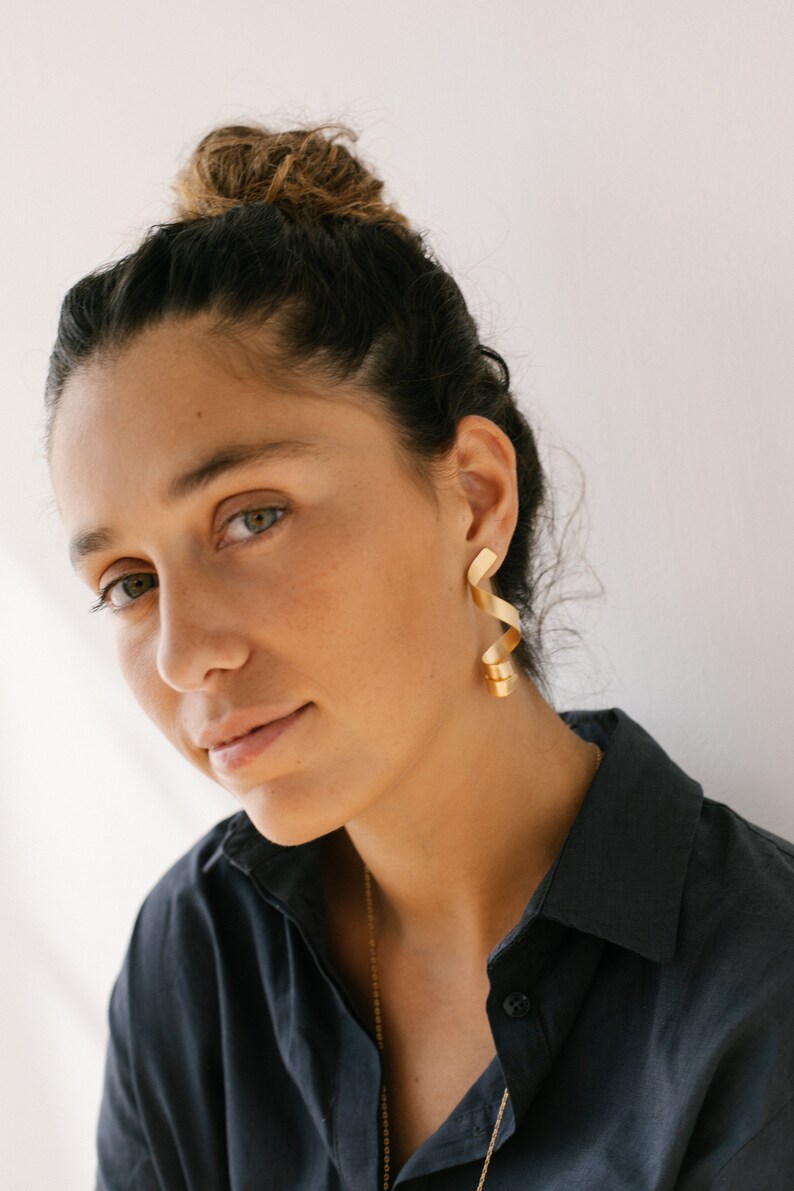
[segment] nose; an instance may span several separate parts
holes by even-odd
[[[250,644],[234,593],[227,582],[191,571],[181,576],[173,572],[160,575],[158,597],[159,621],[159,638],[157,648],[157,669],[162,680],[175,691],[185,692],[203,689],[212,681],[212,672],[239,669],[250,656]]]

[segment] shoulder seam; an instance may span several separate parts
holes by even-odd
[[[770,838],[768,834],[748,822],[747,823],[748,828],[757,836],[773,846],[781,854],[794,858],[794,845],[790,848],[781,846],[777,841]]]
[[[786,846],[781,846],[777,839],[770,838],[770,833],[765,829],[752,823],[732,807],[724,802],[704,796],[703,801],[729,812],[731,816],[752,833],[772,846],[782,855],[794,858],[794,844],[789,844],[788,841],[783,841]]]

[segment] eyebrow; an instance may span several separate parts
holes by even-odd
[[[252,463],[268,460],[294,458],[310,455],[321,456],[328,454],[328,444],[315,439],[287,439],[249,443],[231,444],[218,449],[211,455],[197,462],[186,471],[170,481],[165,491],[165,502],[174,503],[206,487],[219,476]],[[74,534],[69,545],[69,556],[72,567],[76,569],[84,559],[94,553],[110,548],[117,539],[113,529],[102,526]]]

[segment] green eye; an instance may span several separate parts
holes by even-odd
[[[287,511],[283,506],[258,506],[239,511],[228,518],[222,527],[225,531],[236,522],[244,525],[254,537],[264,536],[278,521],[282,520]],[[245,541],[251,539],[245,536],[239,537],[232,536],[232,541]],[[270,513],[279,515],[274,517],[269,517]],[[264,519],[267,523],[263,524]]]
[[[149,572],[135,572],[120,576],[109,583],[101,591],[98,599],[88,610],[92,612],[106,610],[116,613],[122,613],[131,608],[139,601],[141,597],[158,585],[157,575]],[[224,531],[236,523],[243,524],[249,532],[239,537],[232,537],[232,542],[244,544],[268,533],[284,518],[288,511],[285,506],[256,506],[241,510],[230,516],[220,528]],[[127,598],[126,602],[115,604],[109,596],[119,589]]]
[[[103,588],[97,601],[88,611],[94,612],[106,609],[115,612],[123,611],[134,603],[151,588],[146,586],[141,591],[140,584],[148,580],[157,586],[157,576],[147,572],[142,573],[130,573],[117,578]],[[128,603],[114,604],[109,597],[118,588],[128,596]]]

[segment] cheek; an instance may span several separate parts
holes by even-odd
[[[168,725],[174,722],[178,694],[161,681],[157,670],[155,644],[142,634],[138,636],[129,631],[121,631],[116,640],[116,652],[121,672],[135,699],[147,716],[168,735]]]
[[[321,697],[324,690],[339,710],[346,706],[356,719],[396,714],[405,704],[437,699],[437,692],[427,686],[450,678],[460,688],[461,665],[471,651],[471,635],[462,592],[435,522],[424,509],[413,509],[407,514],[374,506],[330,546],[327,540],[310,553],[311,562],[298,562],[288,582],[279,584],[280,594],[267,599],[273,625],[284,626],[286,637],[274,632],[271,645],[278,651],[285,645],[285,661],[300,662]]]

